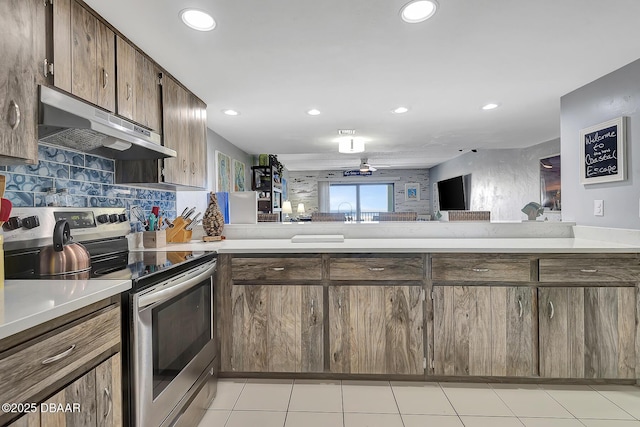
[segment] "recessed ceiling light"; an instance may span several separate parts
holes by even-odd
[[[499,104],[495,103],[488,103],[481,108],[484,110],[490,110],[495,109],[499,107]]]
[[[321,114],[322,113],[318,110],[316,109],[312,109],[308,111],[307,110],[307,114],[314,116]]]
[[[191,28],[200,31],[211,31],[216,27],[216,23],[212,16],[205,12],[201,10],[195,9],[183,9],[180,13],[181,18],[184,23]]]
[[[403,114],[407,112],[408,112],[408,108],[404,107],[398,107],[391,111],[396,114]]]
[[[223,113],[230,116],[235,116],[239,115],[239,112],[231,109],[226,109],[221,111],[223,112]]]
[[[401,10],[401,16],[404,21],[408,23],[417,23],[425,21],[434,15],[439,4],[434,0],[418,0],[416,1],[412,1],[406,4]]]

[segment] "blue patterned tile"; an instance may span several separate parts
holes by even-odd
[[[55,182],[55,186],[57,190],[68,189],[70,194],[74,195],[95,196],[99,196],[103,195],[102,190],[102,185],[95,183],[80,181],[57,179]]]
[[[85,157],[85,167],[96,169],[104,171],[115,172],[115,164],[114,160],[109,159],[86,154]]]
[[[69,178],[69,166],[63,164],[44,161],[39,161],[38,164],[32,165],[16,165],[8,166],[7,169],[10,172],[47,177],[62,178]]]
[[[174,192],[167,191],[161,193],[161,198],[162,200],[171,201],[176,201],[176,193]]]
[[[53,178],[43,178],[38,176],[7,173],[6,176],[6,190],[17,191],[44,192],[53,187]]]
[[[34,193],[34,203],[35,207],[46,207],[46,194],[44,193]]]
[[[89,206],[94,207],[125,207],[124,200],[117,198],[95,197],[89,197]]]
[[[87,197],[79,196],[72,196],[72,206],[77,207],[86,207],[90,206],[88,204]]]
[[[136,197],[136,190],[129,187],[108,185],[107,183],[102,186],[102,194],[107,197],[115,198],[116,197],[121,198],[125,198],[130,199]]]
[[[136,191],[135,199],[149,200],[153,200],[153,190],[145,189],[141,189],[137,188],[139,189],[131,189]]]
[[[3,197],[9,199],[14,207],[34,207],[34,194],[32,193],[16,191],[6,191]]]
[[[114,174],[110,172],[106,172],[93,169],[89,169],[81,167],[71,166],[71,178],[76,180],[83,181],[98,183],[109,184],[113,184],[114,180]]]
[[[38,149],[38,158],[42,160],[60,163],[64,163],[70,165],[83,166],[85,162],[84,158],[84,154],[72,151],[65,150],[61,148],[39,144]]]
[[[7,169],[7,167],[5,166],[0,166],[0,171],[6,171]]]

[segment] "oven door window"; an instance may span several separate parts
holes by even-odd
[[[166,302],[152,309],[153,375],[153,399],[155,399],[202,349],[212,338],[212,309],[211,280],[207,279],[196,286]]]

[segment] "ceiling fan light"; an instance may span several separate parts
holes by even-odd
[[[206,12],[196,9],[183,9],[180,13],[181,18],[184,24],[188,26],[193,29],[200,31],[211,31],[216,27],[216,23],[213,17]]]
[[[348,154],[351,153],[359,153],[365,151],[365,145],[363,140],[357,139],[349,139],[347,140],[341,140],[339,143],[339,152]]]
[[[415,1],[412,1],[406,4],[401,10],[401,18],[408,23],[417,23],[425,21],[434,15],[437,9],[438,5],[435,0],[419,0]]]

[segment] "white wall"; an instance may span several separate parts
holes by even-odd
[[[566,95],[561,98],[562,181],[563,197],[563,218],[581,225],[636,229],[640,229],[639,205],[640,201],[640,59]],[[580,183],[580,147],[579,130],[621,116],[627,116],[627,133],[626,154],[627,180],[618,182],[584,185]],[[593,200],[604,200],[604,217],[593,216]]]
[[[470,152],[436,166],[430,169],[430,177],[432,183],[457,176],[471,174],[471,185],[470,210],[491,211],[491,219],[495,221],[510,221],[527,219],[525,214],[520,211],[528,202],[534,201],[540,203],[540,190],[539,159],[560,153],[560,140],[556,139],[523,149],[504,149],[480,150],[476,153]],[[559,220],[559,214],[548,213],[544,215],[550,220]],[[562,199],[566,193],[563,180],[562,185]],[[433,193],[433,184],[429,190]]]
[[[215,179],[217,171],[215,157],[215,150],[219,151],[227,155],[232,159],[237,159],[245,164],[245,181],[248,190],[251,186],[250,175],[252,163],[251,156],[241,150],[221,136],[207,128],[207,191],[176,191],[176,207],[178,216],[186,207],[196,207],[197,211],[204,212],[208,204],[209,191],[216,191],[215,186]]]
[[[398,178],[389,182],[394,182],[394,203],[396,212],[418,212],[418,214],[430,214],[429,187],[429,171],[425,169],[378,169],[372,176],[354,177],[343,177],[342,171],[309,171],[305,172],[295,171],[289,171],[288,186],[289,199],[292,203],[294,210],[299,203],[304,203],[306,212],[319,212],[318,191],[318,180],[330,180],[331,182],[346,181],[357,183],[365,183],[386,178]],[[419,183],[421,191],[421,201],[406,201],[404,195],[404,183]]]

